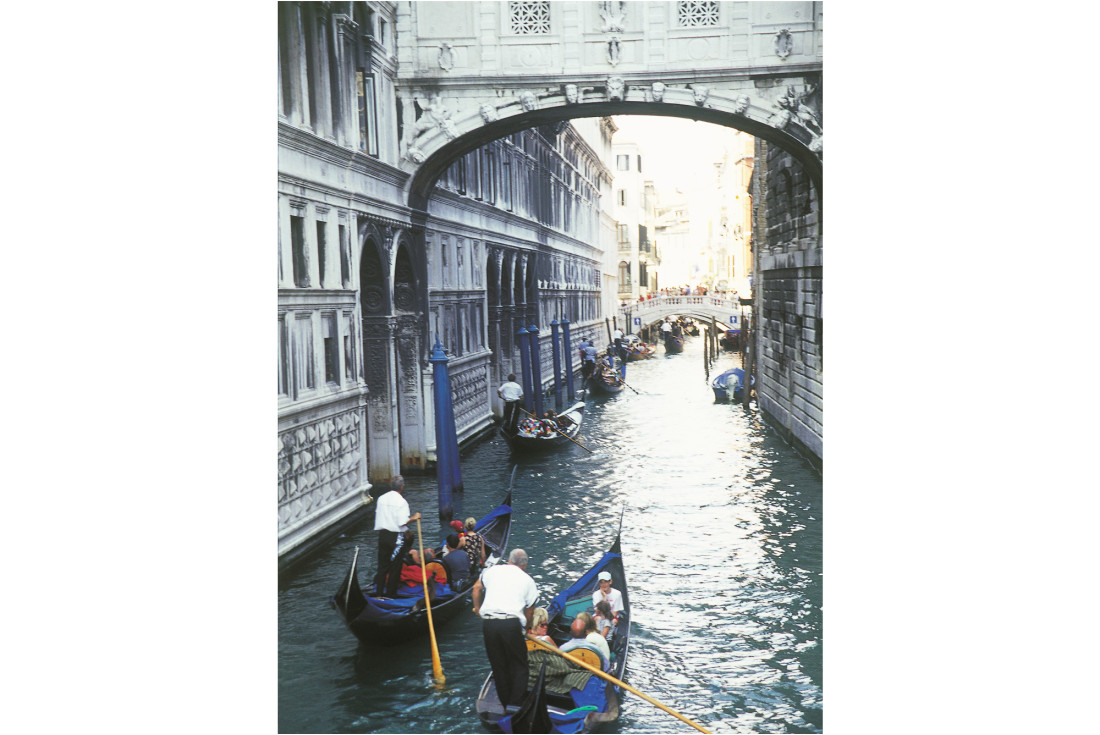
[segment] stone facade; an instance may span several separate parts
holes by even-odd
[[[533,128],[495,140],[454,159],[440,177],[425,211],[409,207],[408,174],[399,169],[403,119],[397,93],[397,3],[279,3],[278,226],[278,517],[280,557],[295,556],[371,501],[372,484],[386,486],[394,474],[430,469],[436,456],[431,367],[426,359],[437,335],[447,350],[458,441],[473,439],[491,424],[497,385],[520,364],[515,329],[533,324],[541,326],[544,383],[553,380],[549,322],[565,314],[573,323],[574,341],[601,328],[601,192],[610,186],[603,151],[568,124]],[[412,125],[445,120],[441,109],[413,108]]]
[[[757,266],[755,288],[755,374],[757,401],[762,411],[782,430],[788,439],[819,467],[823,457],[823,358],[822,257],[819,192],[797,162],[780,148],[758,140],[756,146],[756,161],[766,161],[762,175],[753,175],[756,220],[754,227]]]

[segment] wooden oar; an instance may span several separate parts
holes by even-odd
[[[418,517],[417,522],[418,539],[420,554],[422,577],[432,652],[433,678],[437,688],[442,689],[445,683],[445,677],[443,673],[432,619],[431,602],[428,592],[425,557],[421,529],[420,519]]]
[[[563,432],[559,430],[556,426],[552,426],[553,429],[566,438],[589,453],[593,453],[591,450],[573,439]],[[531,417],[541,421],[547,419],[541,419],[522,408],[519,408],[519,410]]]
[[[577,659],[539,639],[530,633],[525,633],[527,639],[534,641],[546,649],[554,652],[573,663],[586,669],[617,686],[629,691],[704,733],[710,732],[686,717],[676,712],[670,708],[610,675],[605,673],[599,669]]]

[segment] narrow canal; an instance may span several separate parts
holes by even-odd
[[[592,453],[574,445],[540,458],[513,454],[499,436],[480,443],[461,458],[465,493],[456,500],[456,516],[481,515],[503,499],[513,465],[517,465],[511,546],[527,549],[542,605],[596,561],[613,539],[622,516],[622,547],[633,612],[626,682],[714,732],[806,733],[822,731],[822,484],[820,476],[755,413],[736,405],[716,404],[704,374],[702,338],[688,338],[684,354],[658,357],[628,366],[629,389],[616,397],[589,400],[580,440]],[[430,645],[426,639],[386,648],[358,644],[329,603],[359,544],[368,567],[359,571],[362,584],[369,583],[376,540],[371,511],[344,535],[279,577],[279,731],[285,733],[480,733],[474,700],[489,670],[477,617],[469,610],[439,630],[438,639],[446,684],[442,692],[433,687]],[[686,732],[690,727],[632,694],[624,693],[621,720],[607,732]],[[406,494],[412,510],[423,512],[427,538],[443,538],[433,477],[410,477]],[[710,375],[740,364],[736,353],[721,353]]]

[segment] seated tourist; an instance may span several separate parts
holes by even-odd
[[[401,571],[400,580],[407,587],[414,587],[422,585],[423,577],[419,552],[414,549],[408,553]],[[438,567],[434,567],[434,584],[447,584],[446,572]],[[429,549],[425,551],[426,563],[433,560],[433,552]],[[428,570],[428,578],[429,582],[433,581],[433,570]]]
[[[566,652],[579,648],[585,648],[596,651],[600,656],[602,669],[607,670],[610,659],[610,650],[607,641],[596,631],[595,622],[591,615],[586,612],[580,612],[573,621],[570,628],[572,638],[560,647],[561,651]]]
[[[614,631],[614,627],[617,621],[608,602],[602,600],[596,604],[596,612],[593,617],[596,623],[597,631],[606,639],[610,639]]]
[[[443,562],[450,572],[450,577],[455,583],[460,585],[470,577],[470,561],[465,549],[465,538],[453,533],[447,536],[446,545],[446,552],[443,558]]]
[[[622,598],[622,593],[612,587],[612,578],[609,572],[603,571],[598,574],[598,582],[599,588],[595,590],[592,596],[592,602],[594,607],[601,601],[605,601],[609,603],[614,616],[618,617],[624,608]]]
[[[536,638],[553,646],[557,647],[554,641],[548,634],[548,629],[549,621],[547,608],[538,607],[533,611],[531,627],[526,631]]]

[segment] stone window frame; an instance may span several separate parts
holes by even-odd
[[[721,4],[715,0],[678,0],[676,7],[675,27],[682,28],[716,27],[721,25]]]
[[[509,0],[506,7],[506,25],[509,35],[516,36],[544,36],[552,33],[552,24],[551,3],[546,0]]]

